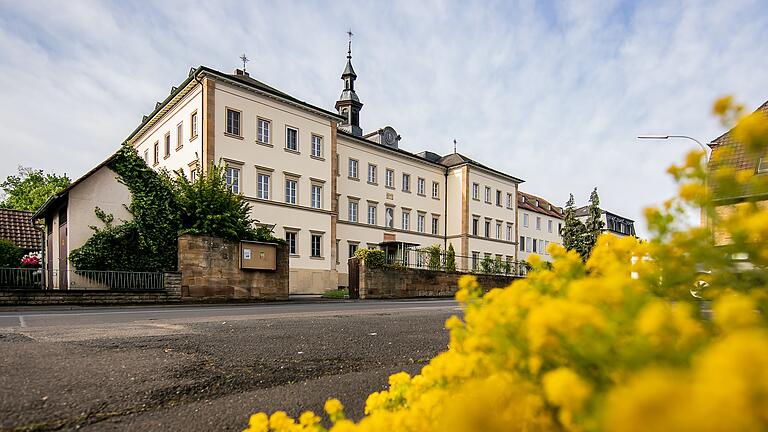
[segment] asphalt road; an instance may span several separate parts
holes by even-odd
[[[294,416],[307,409],[321,411],[325,399],[338,396],[352,418],[360,418],[366,394],[384,388],[390,374],[402,370],[416,374],[430,358],[447,347],[448,336],[442,325],[449,315],[461,313],[453,300],[427,300],[423,301],[293,302],[274,304],[158,307],[83,308],[68,310],[42,310],[0,311],[0,430],[233,430],[243,430],[251,412],[283,409]]]

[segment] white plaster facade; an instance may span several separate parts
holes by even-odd
[[[519,223],[518,256],[519,261],[527,261],[531,254],[536,254],[546,261],[552,261],[552,256],[546,251],[550,243],[562,244],[562,238],[560,230],[564,222],[562,209],[553,205],[545,199],[529,194],[520,192],[518,196],[518,214],[517,218]]]

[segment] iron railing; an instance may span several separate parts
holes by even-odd
[[[164,290],[164,274],[160,272],[101,271],[91,270],[55,270],[20,268],[0,268],[0,287],[16,289],[62,289],[85,290]]]
[[[385,256],[385,263],[392,266],[438,271],[453,271],[465,273],[490,274],[500,275],[523,276],[527,273],[527,267],[525,263],[501,257],[477,255],[472,256],[456,255],[452,266],[448,263],[446,250],[438,252],[427,249],[419,249],[407,248],[399,250],[396,254],[389,254]]]

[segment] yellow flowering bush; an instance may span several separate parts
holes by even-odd
[[[768,323],[765,313],[768,302],[768,208],[751,199],[717,201],[732,192],[760,186],[754,175],[743,175],[713,158],[707,171],[701,152],[694,152],[680,165],[669,169],[680,185],[679,196],[645,212],[653,235],[648,241],[602,235],[586,264],[578,254],[553,244],[548,251],[554,259],[551,265],[532,258],[533,272],[508,287],[483,293],[472,276],[462,277],[456,298],[463,308],[463,317],[452,316],[445,324],[450,333],[449,349],[435,357],[414,377],[402,372],[390,377],[388,390],[372,393],[365,402],[365,416],[358,423],[345,418],[342,403],[332,398],[324,406],[329,419],[325,426],[315,413],[305,412],[295,421],[282,412],[252,415],[247,432],[316,431],[537,431],[541,430],[610,431],[688,430],[709,431],[740,430],[768,430]],[[752,114],[734,128],[748,152],[766,152],[768,128]],[[726,97],[715,104],[714,111],[724,119],[741,118],[742,108]],[[685,216],[692,208],[702,211],[703,226],[688,226]],[[712,302],[712,313],[703,313],[692,293]]]

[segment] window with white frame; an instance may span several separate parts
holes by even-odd
[[[433,181],[432,184],[432,197],[435,198],[439,198],[440,196],[440,185],[437,181]]]
[[[511,209],[513,206],[513,196],[511,193],[507,193],[506,207]]]
[[[355,256],[355,252],[357,251],[359,243],[354,243],[350,242],[348,245],[348,254],[349,258],[353,258]]]
[[[537,216],[536,219],[536,228],[537,230],[541,230],[541,217]]]
[[[523,225],[524,227],[528,227],[529,225],[528,219],[528,215],[527,213],[523,213]]]
[[[358,177],[358,160],[352,159],[350,158],[348,162],[348,177],[350,178],[357,179]]]
[[[502,191],[498,190],[496,190],[496,205],[498,206],[502,206]]]
[[[241,112],[239,111],[227,108],[226,111],[226,133],[237,136],[241,136]]]
[[[540,254],[544,254],[546,252],[544,246],[544,240],[542,239],[540,239],[538,240],[539,244],[539,252]]]
[[[491,203],[491,188],[487,186],[486,186],[484,190],[485,190],[485,196],[484,194],[485,202],[487,203]]]
[[[501,239],[502,237],[502,223],[497,221],[496,224],[496,239]]]
[[[385,223],[386,227],[391,228],[395,227],[394,226],[394,208],[388,206],[385,210]]]
[[[358,220],[358,209],[359,205],[358,201],[354,200],[350,200],[348,204],[348,221],[353,222],[357,222]]]
[[[289,178],[285,180],[285,202],[289,204],[297,204],[297,183],[296,179]]]
[[[318,135],[312,135],[311,142],[311,156],[318,158],[322,157],[322,150],[323,138]]]
[[[270,199],[270,175],[266,173],[258,173],[257,182],[257,196],[258,198],[267,200]]]
[[[376,205],[370,204],[368,206],[367,216],[367,220],[368,224],[372,225],[376,225],[377,207]]]
[[[298,129],[291,127],[286,127],[286,149],[292,151],[299,152],[299,144]]]
[[[417,178],[417,194],[421,195],[425,195],[425,179],[423,178]]]
[[[410,175],[403,172],[402,177],[402,190],[405,192],[410,192]]]
[[[157,165],[159,162],[159,143],[160,142],[156,141],[153,146],[153,165]]]
[[[377,183],[377,166],[372,164],[368,164],[368,170],[367,179],[368,183],[375,184]]]
[[[403,209],[402,214],[402,229],[405,230],[409,230],[410,228],[410,212]]]
[[[475,217],[473,217],[472,222],[472,235],[477,236],[479,235],[478,230],[479,232],[479,218]]]
[[[526,250],[527,252],[531,252],[531,246],[533,242],[533,239],[529,237],[526,237]]]
[[[169,132],[164,135],[164,157],[167,157],[166,158],[170,156],[171,145],[171,141],[170,132]]]
[[[477,183],[473,183],[472,186],[472,198],[476,200],[479,200],[479,184]]]
[[[286,229],[285,235],[286,243],[288,247],[289,253],[291,255],[297,255],[297,232],[293,231],[287,231]]]
[[[525,251],[526,238],[524,236],[520,236],[519,245],[519,250],[521,251]]]
[[[147,149],[145,149],[143,158],[146,164],[149,165],[149,150]]]
[[[197,111],[194,111],[190,116],[190,139],[192,139],[196,138],[198,134],[197,130],[198,124],[198,116]]]
[[[264,144],[270,144],[271,123],[268,119],[258,118],[257,123],[258,127],[257,132],[257,142]]]
[[[235,167],[227,166],[226,169],[226,184],[228,188],[234,193],[239,193],[240,189],[239,190],[240,174],[240,169]]]
[[[437,235],[439,232],[439,217],[437,216],[432,216],[431,225],[432,230],[432,234]]]
[[[311,189],[311,207],[318,209],[322,208],[322,186],[317,184],[312,184]]]
[[[511,242],[513,237],[513,227],[512,225],[508,223],[506,226],[506,241]]]
[[[385,174],[385,187],[390,188],[394,188],[394,171],[390,169],[386,169]]]
[[[484,235],[486,238],[490,238],[491,234],[491,224],[490,220],[485,220],[484,225]]]
[[[322,256],[322,234],[312,233],[311,236],[311,256],[317,258]]]
[[[183,145],[183,122],[177,125],[176,136],[177,134],[177,143],[176,150],[180,149]]]
[[[553,222],[550,218],[548,221],[548,232],[551,233],[553,232]]]
[[[472,251],[471,254],[471,261],[472,271],[477,271],[479,262],[479,259],[480,253],[476,251]]]
[[[417,217],[417,231],[421,233],[425,232],[425,219],[426,219],[424,214],[418,214]]]

